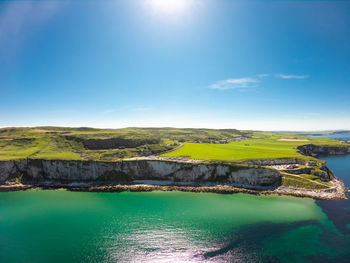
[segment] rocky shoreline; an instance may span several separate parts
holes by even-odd
[[[193,185],[168,185],[134,184],[111,184],[107,185],[82,183],[72,184],[59,183],[47,184],[37,183],[31,184],[13,183],[0,185],[0,192],[21,191],[32,189],[50,190],[65,189],[69,191],[92,192],[113,192],[117,193],[124,192],[140,192],[163,191],[178,191],[187,192],[206,193],[229,194],[243,193],[257,195],[283,195],[312,198],[318,200],[326,200],[347,199],[345,192],[344,185],[342,181],[335,178],[332,181],[335,186],[332,188],[325,190],[310,190],[294,189],[281,186],[272,190],[251,189],[224,185],[209,186]]]
[[[229,164],[220,162],[214,163],[192,163],[149,159],[139,160],[124,160],[116,162],[81,161],[77,160],[55,160],[33,159],[23,159],[25,160],[0,161],[0,182],[4,183],[8,181],[42,183],[46,181],[71,183],[74,182],[82,182],[100,184],[118,183],[129,184],[134,183],[134,181],[146,180],[162,182],[168,181],[174,184],[183,184],[202,185],[206,184],[221,185],[243,185],[249,187],[264,187],[275,188],[281,185],[282,176],[278,170],[270,168],[237,164]]]
[[[62,188],[71,191],[100,192],[121,192],[125,191],[136,192],[161,191],[206,192],[225,194],[244,193],[258,195],[268,195],[272,194],[314,198],[314,199],[329,200],[346,198],[343,182],[335,177],[325,164],[315,159],[288,158],[251,160],[240,163],[229,163],[221,161],[215,162],[209,162],[201,160],[169,159],[164,159],[156,157],[144,157],[140,158],[110,162],[67,160],[24,159],[18,160],[0,161],[0,192],[26,190],[35,188],[44,189],[58,189]],[[309,173],[320,178],[322,182],[316,184],[321,185],[323,181],[331,184],[327,189],[299,188],[294,185],[282,185],[282,176],[286,173],[298,179],[298,174]],[[349,154],[349,148],[321,147],[309,144],[299,149],[304,155],[335,154]],[[312,173],[316,166],[317,170]]]

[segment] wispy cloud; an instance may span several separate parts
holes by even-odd
[[[263,78],[268,77],[271,75],[269,74],[257,74],[258,79],[259,78]]]
[[[219,81],[209,86],[210,89],[222,90],[239,89],[244,89],[256,87],[258,82],[260,82],[256,79],[252,78],[230,78],[230,79]]]
[[[283,74],[279,74],[277,75],[276,76],[276,77],[284,79],[304,79],[308,77],[307,75],[299,75]]]
[[[289,79],[304,79],[309,77],[308,75],[304,75],[284,74],[269,74],[263,73],[265,74],[256,74],[255,77],[237,78],[231,78],[224,80],[218,81],[209,86],[210,89],[221,90],[226,90],[235,89],[243,91],[246,91],[257,86],[266,79],[270,78]]]

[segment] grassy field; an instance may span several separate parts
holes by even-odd
[[[317,179],[313,182],[309,180],[307,180],[307,176],[313,176],[311,175],[306,175],[298,177],[286,174],[282,174],[282,185],[286,187],[298,189],[315,190],[327,189],[328,188],[332,186],[332,184],[328,182],[322,182],[318,179]]]
[[[218,160],[235,161],[242,161],[252,159],[276,158],[293,157],[306,158],[297,151],[298,146],[312,143],[318,145],[341,145],[338,141],[326,138],[313,138],[297,136],[291,138],[291,135],[286,136],[282,134],[254,133],[254,139],[246,140],[224,144],[210,144],[188,143],[184,143],[184,146],[172,152],[163,155],[161,156],[174,157],[186,157],[196,159]]]
[[[240,131],[232,129],[219,130],[203,129],[148,128],[103,129],[81,128],[42,127],[35,128],[8,128],[0,129],[0,160],[31,158],[77,160],[95,160],[112,161],[124,158],[161,154],[177,147],[182,143],[184,146],[174,151],[167,153],[161,156],[184,157],[197,159],[239,161],[250,159],[294,157],[307,158],[297,153],[296,146],[311,143],[321,145],[341,145],[338,141],[325,138],[313,138],[287,134],[281,134],[262,132]],[[240,138],[246,140],[234,141]]]
[[[184,157],[211,161],[240,162],[245,160],[293,157],[316,160],[311,157],[302,155],[297,151],[298,146],[307,144],[343,146],[339,141],[320,137],[307,137],[298,135],[263,132],[241,131],[230,129],[221,130],[199,129],[151,128],[101,129],[83,128],[37,127],[35,128],[6,128],[0,129],[0,160],[6,160],[30,158],[69,160],[115,161],[125,158],[154,155],[169,157]],[[296,176],[285,172],[282,177],[282,185],[293,188],[314,189],[324,189],[330,186],[312,173]],[[313,171],[319,167],[313,167]],[[315,163],[320,166],[320,162]]]
[[[6,128],[0,129],[0,160],[5,160],[29,158],[58,159],[71,160],[90,160],[113,161],[118,159],[162,153],[174,148],[182,142],[208,142],[228,141],[238,137],[246,137],[251,135],[251,132],[240,131],[232,129],[221,130],[201,129],[150,128],[101,129],[85,128],[43,127],[37,127],[33,128]],[[90,146],[95,146],[91,148],[85,143],[93,141]],[[113,145],[116,140],[119,144],[117,146]]]

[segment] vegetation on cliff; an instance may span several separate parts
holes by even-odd
[[[299,146],[307,144],[339,146],[345,146],[338,141],[321,137],[316,138],[287,134],[282,134],[262,132],[242,131],[231,129],[216,130],[206,129],[145,128],[105,129],[79,128],[45,127],[35,128],[6,128],[0,129],[0,160],[29,158],[81,160],[112,161],[125,158],[154,155],[166,153],[160,156],[175,157],[187,157],[195,159],[238,161],[253,159],[294,157],[305,158],[298,150]],[[176,148],[178,150],[170,151]]]
[[[242,131],[231,129],[214,130],[208,129],[143,128],[107,129],[77,128],[47,127],[37,127],[35,128],[6,128],[0,129],[0,160],[35,159],[58,160],[76,160],[114,162],[134,157],[157,156],[152,158],[165,161],[175,161],[196,163],[196,159],[202,163],[219,164],[228,164],[234,168],[244,169],[248,167],[270,166],[270,169],[279,169],[282,175],[282,186],[293,189],[318,190],[324,190],[333,187],[331,174],[325,166],[323,162],[310,155],[314,152],[323,153],[329,149],[334,154],[338,149],[342,152],[349,151],[350,145],[336,140],[319,137],[309,137],[298,134],[249,131]],[[100,180],[118,179],[129,180],[124,174],[111,173]],[[276,167],[284,164],[277,160],[285,159],[286,167]],[[17,181],[22,179],[17,177],[11,179]],[[296,167],[288,166],[288,164],[296,164]]]
[[[241,131],[230,129],[221,130],[199,129],[152,128],[99,129],[85,128],[40,127],[35,128],[6,128],[0,129],[0,160],[6,160],[28,158],[75,160],[113,161],[125,158],[154,155],[166,152],[175,148],[184,142],[211,143],[225,143],[239,138],[252,136],[252,132]]]

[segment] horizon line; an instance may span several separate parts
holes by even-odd
[[[196,129],[201,130],[199,129],[214,130],[228,130],[249,131],[272,132],[277,132],[281,133],[286,132],[305,132],[309,133],[316,132],[350,132],[350,129],[333,129],[311,130],[268,130],[248,129],[226,128],[220,128],[214,129],[216,128],[196,127],[186,127],[164,126],[133,126],[114,128],[101,127],[83,126],[60,126],[45,125],[41,126],[0,126],[0,129],[23,128],[42,128],[46,127],[51,128],[66,128],[79,129],[86,128],[91,129],[110,130],[129,129],[133,128],[140,129]]]

